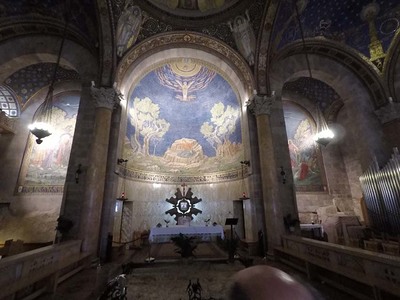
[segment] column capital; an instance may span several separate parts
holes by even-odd
[[[275,101],[275,94],[274,92],[271,96],[263,95],[255,95],[249,100],[249,104],[248,107],[251,112],[257,116],[262,115],[270,115],[271,111],[271,107],[272,105]]]
[[[112,87],[104,87],[96,88],[93,84],[91,87],[91,92],[92,98],[95,104],[96,108],[103,107],[101,108],[106,108],[112,110],[116,104],[120,102],[122,95],[119,91]]]
[[[384,124],[397,119],[400,119],[400,103],[389,100],[389,103],[375,111],[375,113],[381,122],[383,124]]]

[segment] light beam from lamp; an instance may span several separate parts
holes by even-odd
[[[316,143],[326,146],[331,142],[334,137],[334,133],[330,130],[320,109],[317,100],[316,102],[316,114],[317,132],[313,138]],[[313,79],[312,73],[309,60],[307,49],[305,43],[303,28],[301,24],[298,5],[296,0],[293,0],[293,2],[295,9],[297,21],[298,21],[301,38],[309,75],[310,78]]]

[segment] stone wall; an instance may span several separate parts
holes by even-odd
[[[54,241],[56,232],[55,230],[60,209],[61,201],[61,196],[54,195],[52,196],[30,196],[17,199],[10,205],[0,205],[0,243],[4,243],[7,239],[22,240],[26,243],[42,243]]]
[[[129,202],[132,202],[132,231],[141,231],[148,230],[159,223],[163,226],[167,225],[163,220],[170,220],[169,226],[175,226],[174,216],[164,213],[168,210],[174,207],[165,200],[175,196],[177,187],[182,191],[182,187],[179,185],[146,183],[142,182],[127,181],[125,184],[126,194]],[[233,200],[238,200],[242,195],[242,182],[224,182],[226,183],[195,185],[187,185],[186,190],[190,187],[194,197],[201,198],[201,202],[195,204],[196,209],[201,209],[202,213],[195,216],[190,225],[205,225],[204,220],[210,218],[210,223],[215,222],[222,225],[225,225],[225,219],[233,216]]]

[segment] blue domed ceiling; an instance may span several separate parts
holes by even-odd
[[[386,53],[396,32],[400,27],[400,2],[397,0],[379,0],[374,2],[370,0],[301,0],[299,6],[299,11],[305,38],[318,37],[324,38],[344,44],[353,48],[369,58],[370,54],[369,50],[370,38],[370,25],[374,26],[377,33],[378,40],[382,43],[383,49]],[[281,2],[275,23],[273,36],[274,44],[277,50],[294,41],[301,39],[300,31],[293,4],[293,0],[285,0]],[[367,8],[373,14],[371,23],[365,20]]]
[[[13,0],[2,0],[0,3],[0,23],[15,22],[19,23],[20,22],[36,20],[43,21],[43,17],[54,22],[65,22],[65,14],[68,13],[70,26],[79,30],[92,44],[96,43],[98,39],[96,9],[96,2],[91,0],[71,0],[67,1],[63,0],[23,0],[19,1]]]
[[[243,154],[241,124],[241,110],[237,93],[223,75],[203,61],[191,59],[175,59],[149,71],[134,85],[128,102],[127,113],[127,126],[124,149],[124,158],[128,159],[128,168],[143,172],[157,172],[157,174],[170,174],[181,178],[171,177],[170,181],[192,181],[183,179],[182,176],[196,176],[214,173],[227,172],[237,169]]]

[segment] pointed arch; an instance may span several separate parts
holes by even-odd
[[[384,77],[385,81],[388,86],[387,87],[389,91],[389,96],[393,97],[393,101],[400,102],[400,30],[398,30],[387,53],[387,58],[384,65]]]

